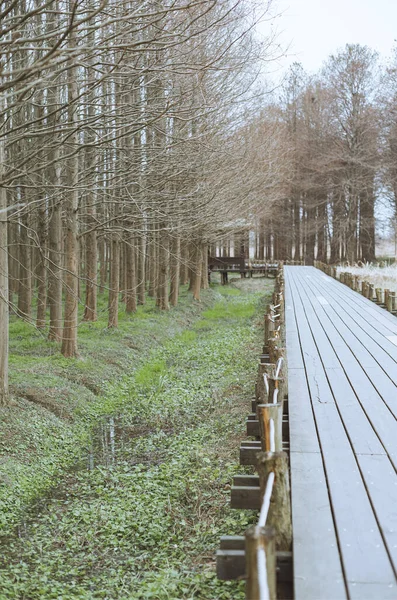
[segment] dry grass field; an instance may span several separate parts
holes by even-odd
[[[367,264],[362,267],[356,266],[342,266],[337,269],[338,274],[341,272],[349,272],[360,277],[361,280],[371,282],[377,287],[397,292],[397,265],[394,265],[382,267],[377,265]]]

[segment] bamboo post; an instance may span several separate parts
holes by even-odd
[[[275,540],[275,533],[273,527],[268,527],[250,526],[245,533],[246,576],[246,600],[276,600],[277,596],[276,587],[276,563]]]
[[[288,463],[288,458],[286,452],[279,452],[273,453],[267,452],[258,454],[258,469],[261,493],[261,499],[263,502],[263,495],[266,488],[266,483],[270,473],[274,473],[275,477],[272,496],[271,497],[268,518],[269,525],[276,527],[276,549],[282,551],[290,551],[292,542],[292,531],[291,514],[290,493]]]

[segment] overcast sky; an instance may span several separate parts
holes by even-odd
[[[290,44],[289,56],[281,59],[280,64],[283,71],[294,61],[301,62],[306,70],[311,72],[319,69],[324,61],[329,55],[347,43],[358,43],[369,46],[380,53],[382,57],[387,58],[390,54],[397,38],[397,0],[277,0],[277,11],[283,14],[276,20],[277,28],[280,32],[279,40],[284,47]]]

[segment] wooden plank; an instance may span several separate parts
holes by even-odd
[[[245,536],[238,536],[224,535],[226,536],[221,536],[220,541],[220,549],[229,550],[245,550]]]
[[[314,308],[315,300],[310,303],[307,290],[311,283],[303,280],[303,274],[296,271],[289,281],[293,295],[295,314],[316,424],[321,446],[332,507],[344,568],[349,588],[354,583],[371,584],[371,590],[377,590],[378,596],[395,584],[395,578],[369,498],[350,441],[354,442],[357,449],[367,452],[380,447],[377,439],[367,422],[360,406],[354,407],[353,395],[349,397],[352,414],[345,412],[345,420],[343,424],[338,406],[343,400],[340,395],[350,388],[345,377],[341,384],[334,378],[337,374],[333,368],[324,369],[324,365],[335,364],[336,354],[317,318]],[[371,435],[370,447],[360,444],[359,434],[354,415],[356,415]],[[324,310],[329,310],[330,305],[316,299],[316,305]],[[338,397],[338,402],[333,398],[336,393]]]
[[[249,475],[243,474],[241,475],[237,475],[233,477],[233,485],[238,486],[259,486],[259,476],[257,475]]]
[[[246,424],[246,434],[249,436],[255,437],[259,437],[260,436],[259,425],[259,421],[257,420],[247,419]]]
[[[216,551],[216,571],[218,579],[223,580],[231,580],[245,577],[245,550],[225,550],[221,549]]]
[[[368,309],[366,312],[365,307],[360,307],[361,313],[351,306],[348,299],[344,295],[333,292],[331,297],[333,301],[329,308],[324,311],[328,314],[332,314],[332,319],[337,319],[338,323],[338,331],[342,334],[363,367],[367,367],[371,368],[377,364],[384,370],[393,381],[397,385],[397,375],[396,371],[397,363],[397,347],[386,336],[390,334],[390,330],[385,330],[383,335],[379,330],[378,323],[374,321]],[[372,307],[370,301],[363,299]],[[314,285],[321,285],[315,280]]]
[[[336,369],[327,369],[326,372],[334,396],[337,400],[338,409],[348,436],[351,443],[356,454],[385,454],[384,448],[366,415],[358,401],[356,396],[342,368]]]
[[[295,600],[341,600],[347,597],[342,568],[334,526],[321,455],[316,453],[291,452],[290,458],[291,464],[291,485],[293,536],[294,584]]]
[[[321,323],[329,336],[335,350],[338,350],[340,361],[353,388],[360,402],[367,414],[379,436],[383,440],[391,440],[396,434],[396,420],[390,417],[397,415],[397,389],[395,385],[375,361],[371,362],[371,367],[367,363],[364,370],[363,366],[358,359],[362,359],[360,352],[351,340],[345,338],[344,333],[345,326],[338,321],[339,317],[323,309]],[[395,445],[388,442],[387,451],[392,453]],[[370,395],[374,404],[370,404],[367,400]],[[392,415],[388,414],[388,410],[392,412]],[[321,315],[321,309],[317,313]]]
[[[259,510],[261,505],[260,494],[260,489],[259,485],[257,486],[232,486],[231,491],[231,508],[238,509],[242,509]]]
[[[297,326],[295,309],[289,284],[286,284],[286,337],[288,368],[289,419],[291,452],[290,456],[291,472],[291,492],[293,531],[294,567],[294,592],[296,600],[332,600],[347,597],[328,492],[305,369]],[[286,280],[288,281],[288,269],[286,269]]]
[[[318,440],[307,382],[305,372],[300,369],[288,369],[288,384],[290,399],[289,427],[290,435],[290,448],[291,452],[320,452],[320,449]]]
[[[390,461],[386,456],[377,456],[359,455],[358,461],[380,528],[394,566],[397,572],[397,474]],[[395,592],[397,598],[397,589]]]
[[[220,580],[232,580],[245,578],[246,559],[245,558],[245,538],[242,536],[223,536],[221,539],[221,549],[217,551],[216,555],[217,569],[217,575]],[[289,552],[276,552],[276,575],[278,585],[292,582],[292,554]],[[229,547],[227,538],[235,538],[236,544],[232,541],[230,545],[234,547]],[[285,597],[291,597],[290,595]]]

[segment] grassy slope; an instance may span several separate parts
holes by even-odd
[[[41,368],[32,358],[18,367],[28,371],[28,384],[21,374],[17,386],[29,385],[38,392],[41,377],[36,371],[43,369],[42,375],[54,379],[50,393],[43,396],[42,405],[50,398],[57,408],[51,412],[32,401],[20,400],[8,415],[11,433],[7,445],[18,444],[21,450],[5,462],[3,471],[13,484],[7,512],[9,520],[16,520],[18,506],[14,499],[20,490],[23,503],[49,483],[52,475],[80,454],[92,425],[101,415],[117,413],[115,420],[104,421],[98,433],[95,459],[102,463],[90,471],[83,469],[63,477],[56,494],[41,505],[24,526],[22,539],[10,538],[0,577],[0,598],[181,598],[238,598],[240,584],[217,582],[214,575],[213,552],[221,533],[242,533],[251,513],[229,510],[229,482],[237,467],[239,441],[248,404],[259,341],[252,319],[264,289],[262,281],[254,285],[255,293],[241,293],[233,288],[219,289],[223,292],[198,320],[200,308],[187,306],[186,299],[173,315],[160,315],[150,307],[145,310],[148,317],[129,320],[118,333],[108,334],[100,325],[88,326],[91,335],[82,336],[86,359],[69,365],[50,353]],[[138,369],[111,380],[104,358],[115,357],[122,369],[133,360]],[[99,372],[102,380],[99,397],[81,387],[88,381],[92,389]],[[61,417],[56,402],[56,388],[68,392]],[[154,333],[162,344],[150,350],[144,340]],[[137,349],[128,346],[141,344],[141,361],[137,361]],[[215,291],[209,291],[207,301],[214,300]],[[97,355],[98,340],[102,348]],[[48,373],[55,366],[55,374]]]
[[[184,288],[179,306],[168,313],[159,313],[151,299],[131,317],[120,311],[120,324],[118,330],[107,330],[106,298],[102,296],[99,313],[100,317],[96,323],[81,323],[79,327],[79,347],[82,356],[78,359],[65,359],[60,355],[58,344],[46,340],[46,335],[19,320],[13,320],[10,329],[10,382],[13,400],[9,408],[0,407],[0,533],[8,532],[11,526],[18,521],[21,510],[51,485],[62,470],[86,455],[92,427],[101,415],[115,413],[120,401],[114,395],[107,397],[109,382],[113,385],[127,373],[132,373],[144,363],[153,347],[178,334],[200,317],[202,310],[213,304],[218,294],[212,289],[204,293],[202,304],[192,303],[190,294]]]

